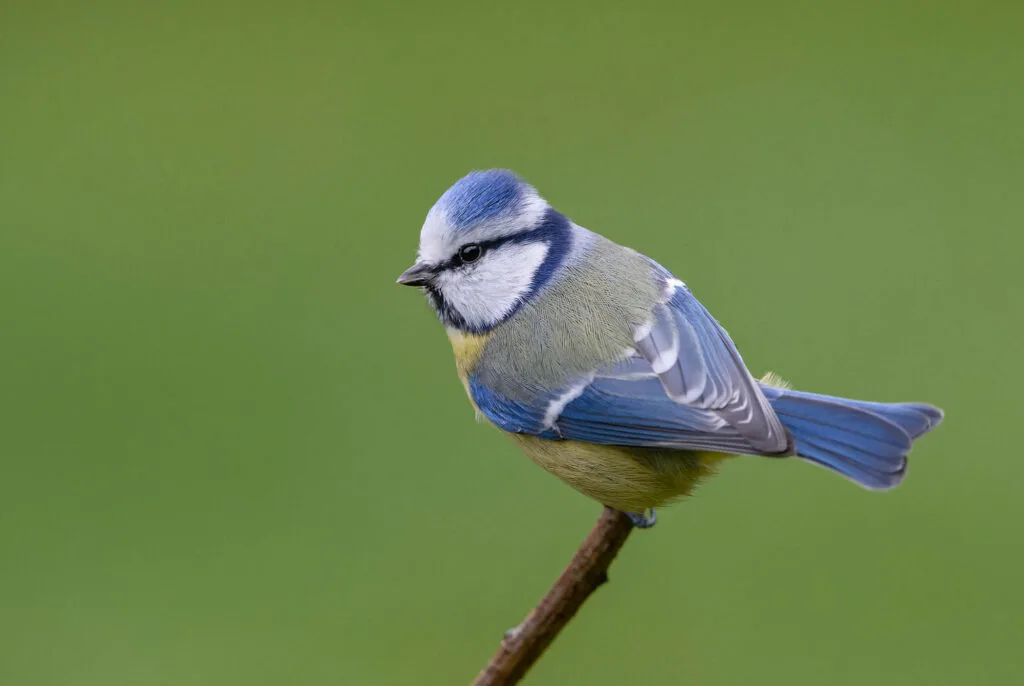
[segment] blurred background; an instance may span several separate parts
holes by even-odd
[[[816,2],[512,3],[63,3],[4,0],[0,25],[0,685],[461,684],[469,681],[555,578],[599,514],[599,508],[532,464],[494,429],[474,423],[443,332],[422,296],[393,282],[414,256],[421,222],[435,198],[470,168],[515,168],[573,220],[654,257],[685,280],[730,331],[755,374],[774,369],[802,389],[876,400],[924,400],[944,407],[948,421],[916,447],[909,480],[894,493],[874,494],[798,461],[736,460],[691,499],[661,512],[659,527],[633,536],[602,588],[529,677],[530,684],[1008,684],[1021,682],[1024,459],[1007,438],[1024,414],[1018,363],[1024,316],[1021,262],[1024,170],[1023,9],[1019,3]]]

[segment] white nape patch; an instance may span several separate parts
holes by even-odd
[[[531,230],[537,227],[550,205],[534,191],[526,193],[521,199],[519,207],[515,213],[509,216],[494,218],[469,231],[466,235],[471,237],[479,231],[482,235],[468,240],[491,240]]]
[[[500,322],[528,292],[535,275],[547,256],[548,246],[545,241],[525,243],[507,243],[487,251],[479,261],[458,269],[446,270],[438,275],[436,284],[450,306],[458,312],[471,328],[485,328]]]
[[[457,230],[451,226],[447,212],[435,206],[428,214],[421,230],[418,259],[429,264],[441,263],[452,257],[460,247],[469,243],[479,243],[499,239],[532,230],[538,226],[550,205],[532,189],[521,198],[516,211],[510,215],[488,219],[468,230],[463,229]]]
[[[545,413],[543,427],[547,429],[555,428],[556,422],[568,404],[580,397],[585,390],[593,381],[592,375],[585,380],[573,386],[550,402]]]

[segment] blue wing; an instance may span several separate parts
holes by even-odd
[[[760,453],[780,453],[790,448],[790,437],[746,367],[735,346],[724,330],[681,281],[667,277],[665,289],[665,301],[654,306],[652,322],[633,331],[638,351],[657,374],[670,398],[685,406],[710,410],[741,434]]]
[[[528,401],[507,399],[470,377],[470,391],[478,407],[494,424],[507,431],[530,434],[554,440],[561,439],[612,445],[719,451],[734,453],[785,453],[793,443],[745,366],[729,337],[681,282],[666,278],[664,299],[654,307],[649,322],[634,328],[635,350],[623,360],[580,378],[572,379],[559,389],[538,389]]]

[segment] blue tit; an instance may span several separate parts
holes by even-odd
[[[508,434],[533,461],[588,497],[628,513],[640,527],[654,523],[653,509],[686,495],[729,456],[797,457],[833,471],[868,489],[892,489],[904,479],[912,442],[941,423],[943,412],[930,404],[869,402],[796,391],[771,375],[755,380],[726,332],[679,279],[650,258],[581,227],[549,205],[535,189],[508,170],[471,172],[446,191],[428,213],[421,234],[417,262],[399,277],[397,283],[421,288],[446,328],[454,351],[458,375],[478,413]]]

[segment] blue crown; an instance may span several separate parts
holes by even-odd
[[[457,230],[468,229],[482,221],[504,215],[511,215],[518,209],[529,186],[511,171],[500,169],[493,169],[484,171],[474,171],[459,180],[446,191],[437,202],[436,207],[445,210],[450,225]]]

